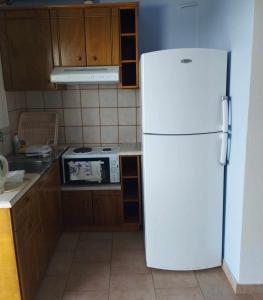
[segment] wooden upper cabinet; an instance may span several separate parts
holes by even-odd
[[[50,82],[49,76],[53,66],[52,49],[49,14],[48,10],[14,10],[14,11],[1,12],[1,26],[0,31],[3,66],[5,83],[6,89],[25,90],[36,89],[34,90],[49,89],[53,86]]]
[[[84,9],[80,8],[58,8],[56,9],[51,9],[51,18],[52,38],[53,44],[54,66],[86,66],[86,53],[85,36],[84,13]]]
[[[111,25],[111,9],[103,8],[98,9],[94,8],[95,9],[90,8],[85,10],[85,24],[86,38],[87,60],[87,65],[91,66],[102,65],[111,65],[112,44]]]

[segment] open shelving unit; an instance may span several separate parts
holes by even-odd
[[[120,52],[121,76],[122,88],[134,88],[138,87],[138,43],[137,8],[133,7],[134,8],[121,8],[120,11]]]
[[[140,226],[142,217],[141,204],[141,191],[140,156],[121,156],[121,177],[122,193],[123,209],[123,213],[124,223],[128,224],[132,224]]]

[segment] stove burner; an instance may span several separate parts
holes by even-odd
[[[103,148],[102,151],[104,152],[108,152],[112,151],[112,148]]]
[[[77,148],[72,151],[75,153],[87,153],[92,151],[92,148],[86,147],[79,147],[81,148]]]

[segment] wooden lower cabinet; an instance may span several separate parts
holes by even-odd
[[[50,258],[54,250],[62,228],[59,168],[58,164],[54,163],[53,165],[27,193],[10,209],[0,209],[0,227],[4,228],[5,232],[0,231],[0,300],[17,300],[34,300],[46,270]],[[4,248],[8,247],[9,257],[1,251],[2,247]],[[4,278],[2,274],[7,273],[9,278]],[[9,280],[15,281],[10,286]],[[3,280],[5,280],[3,286],[1,286]],[[19,284],[15,285],[17,280]]]
[[[123,216],[122,218],[122,210],[121,191],[116,190],[98,191],[73,191],[63,191],[62,194],[63,219],[65,228],[69,230],[94,229],[101,229],[110,230],[114,227],[122,225]]]
[[[92,200],[92,192],[88,191],[68,191],[66,192],[62,192],[62,198],[63,216],[64,224],[65,228],[69,228],[78,226],[93,225]]]
[[[95,191],[97,192],[93,192],[93,206],[94,224],[100,226],[108,225],[117,226],[122,224],[122,207],[121,196],[120,192],[112,191]]]

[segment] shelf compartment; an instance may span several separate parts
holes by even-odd
[[[135,36],[122,36],[121,39],[121,60],[123,61],[136,60],[136,41]]]
[[[138,176],[138,170],[137,157],[135,156],[130,156],[132,157],[126,156],[128,157],[122,157],[121,165],[122,169],[122,176],[125,177],[131,177]]]
[[[121,33],[135,33],[136,31],[136,26],[135,9],[121,9],[120,12],[120,25]]]
[[[136,62],[131,62],[129,63],[122,63],[122,85],[125,86],[136,86],[137,84],[136,75],[137,71]]]
[[[124,203],[124,219],[125,223],[138,223],[140,218],[139,217],[139,203]]]
[[[127,201],[131,202],[138,201],[139,197],[138,182],[138,180],[136,179],[123,179],[123,186],[122,184],[123,192],[123,200],[124,202]]]

